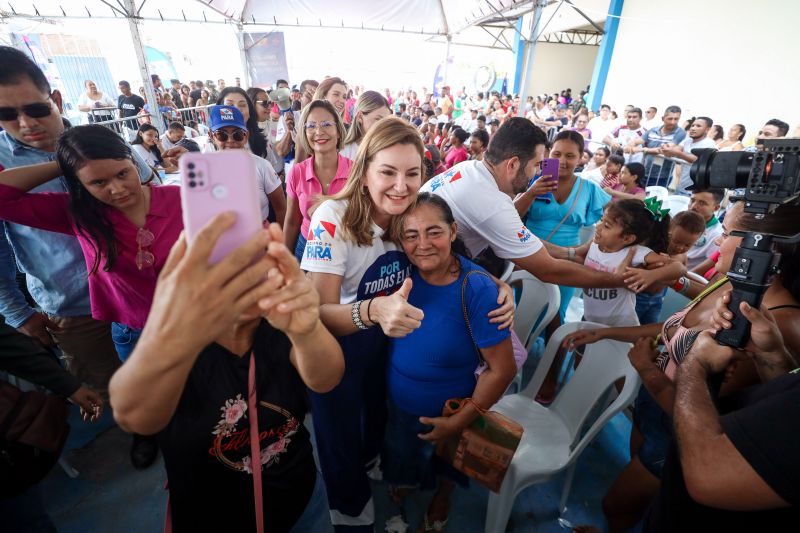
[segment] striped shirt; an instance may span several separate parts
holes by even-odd
[[[647,155],[644,160],[645,170],[646,186],[656,185],[666,187],[670,183],[674,166],[673,162],[657,155]],[[658,126],[647,131],[643,138],[645,148],[659,148],[665,144],[670,143],[677,145],[681,143],[686,137],[686,131],[679,127],[668,133],[662,132],[662,126]]]

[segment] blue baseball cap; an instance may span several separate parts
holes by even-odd
[[[248,130],[242,114],[235,106],[221,106],[217,105],[209,108],[209,120],[208,124],[211,131],[214,132],[225,127],[235,127],[244,130]]]

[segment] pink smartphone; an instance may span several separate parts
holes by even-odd
[[[237,216],[235,224],[221,236],[211,254],[209,262],[214,265],[232,251],[245,243],[262,228],[261,213],[257,191],[257,183],[255,163],[249,153],[239,150],[228,150],[208,154],[196,153],[186,153],[179,160],[181,179],[181,198],[184,224],[189,243],[205,225],[219,213],[233,211]]]

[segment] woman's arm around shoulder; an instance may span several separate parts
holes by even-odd
[[[0,218],[13,222],[28,226],[66,234],[74,234],[69,213],[69,196],[65,192],[27,193],[29,191],[54,179],[61,175],[61,171],[56,161],[33,165],[13,168],[0,171]]]

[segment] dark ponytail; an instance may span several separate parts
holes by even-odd
[[[63,173],[69,194],[69,211],[81,235],[86,238],[91,245],[94,253],[94,262],[89,272],[90,275],[96,273],[100,265],[102,254],[106,258],[103,270],[108,271],[112,268],[117,257],[117,250],[114,229],[105,212],[106,206],[90,194],[77,177],[78,170],[90,160],[111,159],[119,160],[132,159],[130,147],[114,132],[102,126],[96,125],[85,125],[67,129],[59,139],[56,153],[58,163]]]
[[[650,212],[642,201],[638,199],[623,199],[607,204],[606,215],[615,220],[622,228],[623,235],[633,235],[635,239],[632,245],[640,244],[648,247],[656,253],[667,253],[669,238],[670,215],[661,216],[659,220]]]

